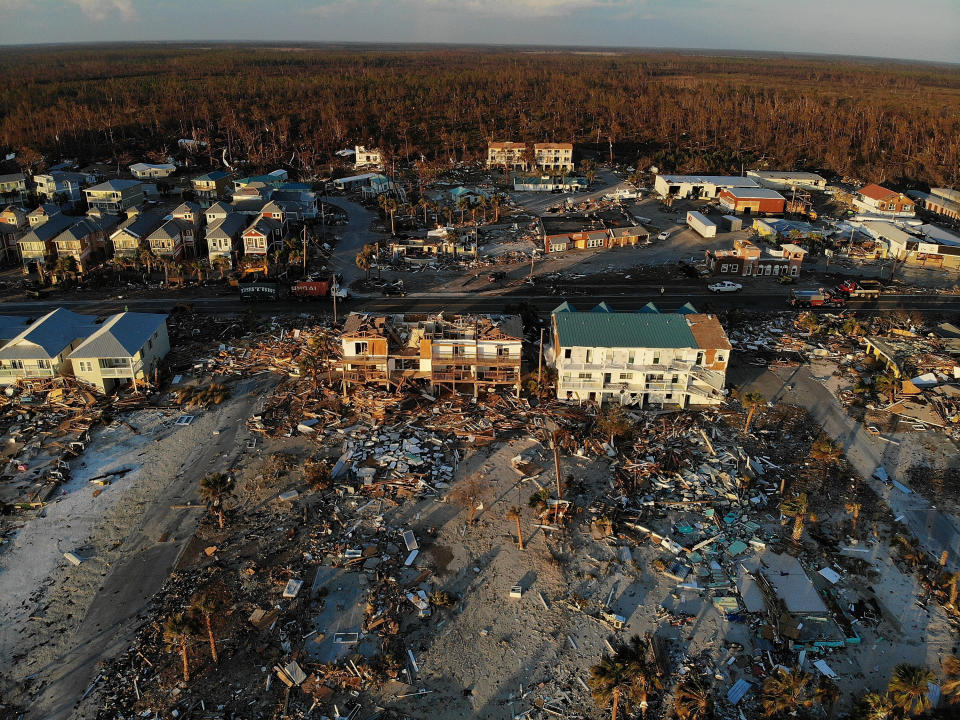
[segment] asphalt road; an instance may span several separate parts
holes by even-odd
[[[199,481],[206,473],[227,471],[234,466],[247,433],[243,420],[250,415],[256,402],[265,398],[272,381],[269,376],[260,376],[237,384],[232,388],[233,398],[216,411],[222,424],[219,434],[196,446],[183,461],[180,472],[167,485],[152,506],[145,510],[140,525],[132,531],[122,544],[127,550],[121,562],[113,566],[74,634],[74,648],[57,662],[41,670],[40,677],[45,684],[44,690],[28,708],[27,717],[31,720],[66,720],[77,716],[73,708],[96,676],[99,662],[127,647],[138,626],[137,616],[146,609],[150,599],[163,585],[180,555],[193,536],[202,512],[197,510],[171,509],[171,505],[200,502],[197,491]],[[165,542],[158,541],[165,534],[169,539]]]
[[[661,295],[659,285],[606,285],[602,287],[568,285],[557,287],[557,294],[547,292],[549,286],[522,286],[499,292],[494,290],[468,293],[416,293],[401,297],[354,298],[338,304],[339,315],[354,310],[378,312],[432,312],[441,311],[500,313],[506,304],[526,302],[542,312],[548,312],[565,300],[586,310],[603,300],[616,310],[628,311],[637,309],[651,301],[667,310],[674,310],[689,302],[703,312],[737,308],[750,312],[769,312],[789,309],[786,301],[787,291],[715,294],[700,286],[672,283]],[[108,314],[128,310],[144,312],[168,312],[179,302],[190,302],[199,313],[220,314],[244,312],[252,309],[263,314],[296,313],[301,312],[329,314],[332,308],[329,300],[305,302],[288,301],[245,303],[237,295],[190,298],[170,294],[144,298],[120,298],[63,300],[49,301],[42,300],[0,303],[0,314],[38,316],[58,307],[91,314]],[[884,295],[879,301],[849,303],[847,310],[868,313],[877,313],[903,309],[925,313],[960,313],[960,295],[931,294],[927,295]]]

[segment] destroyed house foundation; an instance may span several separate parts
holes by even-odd
[[[347,318],[342,336],[342,377],[345,390],[354,385],[375,384],[394,389],[411,382],[427,382],[432,391],[445,389],[454,393],[467,392],[477,396],[482,392],[511,387],[519,394],[521,371],[522,325],[518,316],[487,316],[459,315],[446,318],[441,315],[413,314],[379,315],[353,313]]]

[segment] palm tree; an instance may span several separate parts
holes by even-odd
[[[960,582],[960,572],[949,574],[946,579],[945,584],[949,594],[948,599],[949,604],[956,610],[957,609],[958,589],[958,582]]]
[[[200,490],[201,498],[205,500],[212,514],[216,514],[220,529],[224,529],[225,521],[225,502],[233,493],[233,482],[231,477],[222,473],[209,473],[200,481]]]
[[[137,253],[137,258],[141,265],[146,265],[148,273],[152,273],[152,268],[155,261],[156,257],[149,247],[140,247]]]
[[[73,256],[67,255],[60,255],[57,259],[54,265],[54,273],[60,278],[73,276],[77,272],[78,268],[77,261]]]
[[[222,256],[217,256],[212,260],[211,265],[218,270],[221,279],[225,276],[225,272],[230,269],[231,265],[229,258]]]
[[[391,235],[394,236],[396,235],[394,222],[396,213],[399,207],[398,203],[394,198],[390,197],[385,202],[386,211],[389,215],[391,224]]]
[[[513,506],[507,511],[507,519],[515,520],[518,537],[518,545],[520,550],[524,550],[524,545],[521,524],[521,508]]]
[[[200,258],[191,261],[191,267],[197,275],[198,282],[203,284],[204,276],[207,266],[207,260]]]
[[[942,694],[947,697],[949,703],[953,704],[960,702],[960,659],[955,655],[950,655],[942,661],[942,666],[947,678],[941,687]]]
[[[501,207],[502,202],[499,194],[494,194],[490,201],[490,205],[494,212],[495,217],[494,219],[494,223],[499,223],[499,214]]]
[[[757,408],[766,403],[766,398],[761,393],[755,392],[748,392],[741,398],[741,404],[748,409],[748,414],[745,422],[744,433],[747,433],[752,420]]]
[[[179,613],[167,619],[163,627],[163,637],[169,652],[179,651],[181,655],[183,676],[184,682],[188,684],[190,677],[189,670],[188,647],[196,633],[196,627],[191,618],[183,613]]]
[[[640,668],[639,664],[604,655],[598,664],[591,667],[588,682],[594,701],[598,707],[604,707],[611,704],[611,720],[616,720],[621,702],[623,703],[625,712],[629,713],[636,694],[637,684]]]
[[[547,488],[541,488],[531,495],[528,501],[529,506],[538,512],[542,512],[547,506],[547,502],[550,498],[550,490]]]
[[[860,322],[853,316],[847,318],[842,326],[842,331],[845,336],[858,337],[864,335],[864,329]]]
[[[826,677],[822,677],[815,692],[815,698],[820,705],[824,707],[828,718],[832,717],[835,705],[840,696],[840,691],[837,685],[830,679]]]
[[[928,683],[936,682],[936,677],[933,672],[926,668],[907,664],[897,664],[894,669],[888,688],[894,706],[910,716],[919,714],[931,708],[932,704],[928,695],[929,690]]]
[[[468,199],[464,197],[460,197],[456,202],[456,206],[460,213],[460,224],[462,225],[464,222],[464,215],[466,210],[470,204]]]
[[[867,693],[861,700],[861,707],[858,716],[864,720],[893,720],[895,709],[893,703],[889,695],[885,693]]]
[[[823,461],[828,465],[832,465],[839,461],[842,454],[842,450],[838,444],[827,438],[823,438],[811,444],[810,457],[819,460]]]
[[[851,533],[855,534],[858,519],[862,506],[860,502],[852,501],[845,504],[845,509],[851,516]]]
[[[713,717],[713,704],[709,688],[696,679],[687,678],[676,687],[674,711],[679,720],[708,720]]]
[[[896,377],[889,373],[885,373],[877,377],[874,382],[874,387],[876,391],[887,396],[890,404],[894,402],[896,393],[899,392],[900,384]]]
[[[489,199],[484,195],[480,195],[477,205],[482,211],[482,221],[485,225],[486,221],[486,212],[489,205]]]
[[[424,214],[424,226],[428,228],[428,219],[427,212],[430,202],[426,198],[421,196],[418,200],[416,204],[417,208],[422,210]]]
[[[214,664],[218,664],[218,657],[215,640],[212,628],[212,616],[223,608],[223,603],[212,595],[204,594],[194,601],[193,608],[203,617],[211,654]]]
[[[763,684],[761,702],[764,715],[768,717],[779,715],[786,715],[798,710],[812,707],[816,702],[812,676],[804,672],[797,666],[788,672],[781,669],[778,673],[770,676]]]
[[[371,265],[369,257],[364,252],[359,252],[356,256],[355,261],[356,265],[360,270],[364,271],[366,279],[369,279],[369,273]]]
[[[780,510],[782,514],[788,517],[794,517],[795,521],[792,536],[793,543],[799,543],[803,535],[804,525],[807,515],[809,507],[807,495],[805,493],[801,493],[785,500],[781,503]]]

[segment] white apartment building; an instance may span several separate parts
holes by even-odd
[[[545,171],[562,172],[572,172],[574,168],[572,143],[536,143],[532,144],[535,163],[531,164],[527,159],[529,155],[528,144],[513,142],[489,142],[488,147],[487,167],[508,167],[513,171],[530,171],[538,169]]]
[[[661,313],[651,304],[637,312],[613,312],[604,302],[589,312],[578,312],[566,302],[552,312],[551,360],[557,371],[557,397],[562,400],[603,403],[608,402],[640,407],[679,407],[717,405],[722,401],[727,366],[732,347],[716,316],[697,313],[689,304],[677,313]]]

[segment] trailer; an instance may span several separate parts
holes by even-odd
[[[686,218],[686,224],[692,228],[705,238],[715,237],[717,233],[717,225],[710,220],[702,213],[695,211],[688,211]]]
[[[724,229],[730,232],[734,232],[742,230],[743,224],[742,218],[734,215],[723,215],[721,218]]]
[[[836,287],[838,293],[842,294],[848,299],[855,300],[875,300],[879,298],[882,290],[882,286],[880,282],[875,280],[861,280],[856,282],[852,281],[847,281],[843,282]]]
[[[265,300],[275,300],[279,299],[279,287],[276,283],[266,282],[256,282],[252,283],[239,285],[241,300],[251,302]]]
[[[845,303],[845,298],[840,294],[834,294],[823,288],[815,290],[792,290],[788,302],[792,307],[842,307]]]
[[[329,293],[331,285],[331,280],[324,280],[322,281],[299,281],[293,284],[290,289],[292,295],[299,300],[317,299],[327,297]]]

